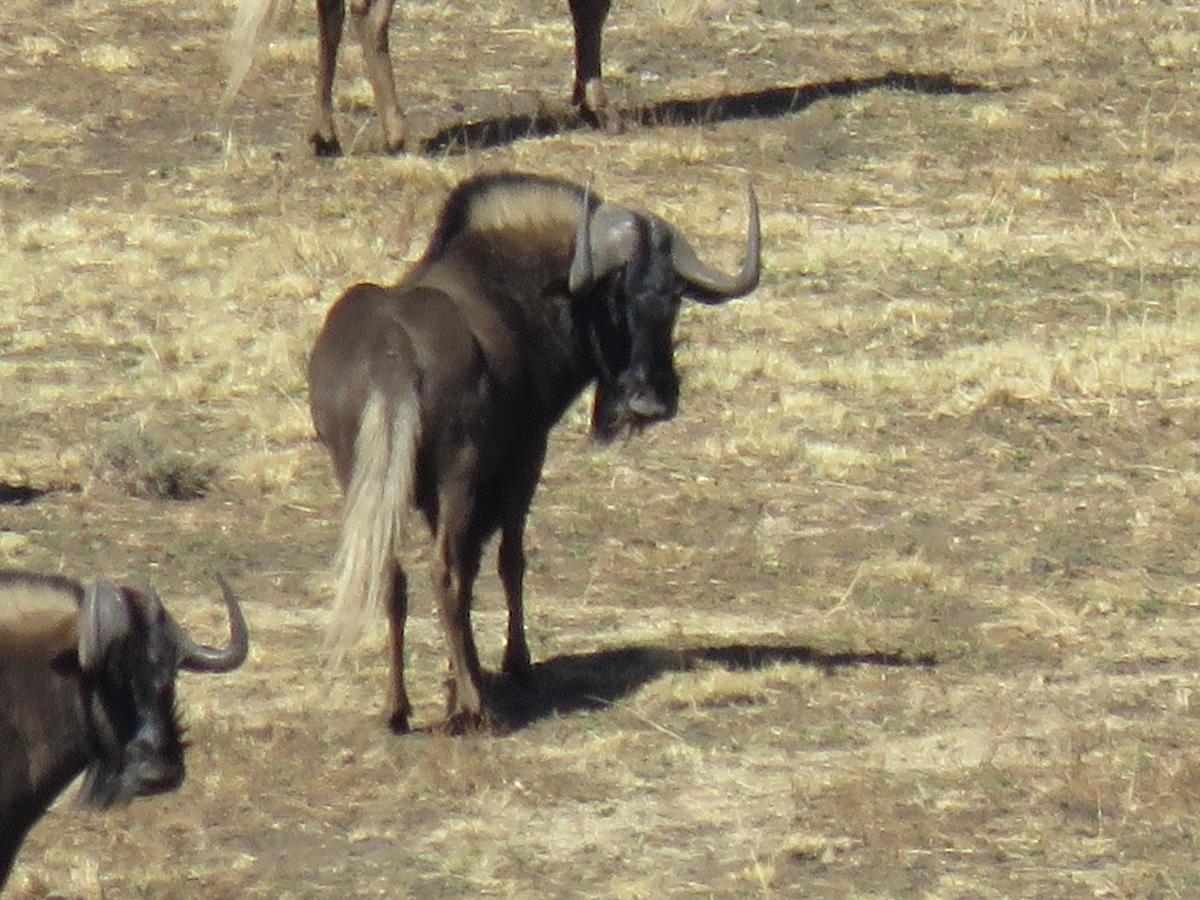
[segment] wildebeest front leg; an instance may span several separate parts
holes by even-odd
[[[594,115],[601,126],[607,128],[611,125],[607,112],[607,100],[602,81],[601,70],[601,51],[602,29],[610,7],[611,0],[568,0],[574,27],[576,70],[572,102]]]
[[[398,103],[394,77],[389,51],[389,26],[395,0],[351,0],[351,14],[362,49],[369,78],[372,85],[376,106],[381,121],[386,152],[393,153],[401,151],[405,143],[405,131],[403,117]]]
[[[503,527],[498,554],[498,569],[506,597],[508,612],[507,640],[502,665],[503,672],[522,680],[528,679],[531,668],[531,660],[525,636],[523,609],[523,581],[526,565],[523,543],[524,533],[524,515],[520,515],[520,521]]]
[[[388,724],[392,731],[398,733],[408,733],[411,708],[405,685],[404,670],[404,636],[407,612],[407,580],[403,570],[397,563],[394,568],[391,594],[388,602],[389,634],[389,648],[391,672],[388,701]]]
[[[337,156],[342,152],[337,136],[333,117],[332,89],[337,57],[343,31],[345,11],[344,0],[317,0],[318,22],[319,29],[318,40],[317,89],[313,125],[309,138],[317,156]]]
[[[507,641],[502,664],[502,671],[519,679],[527,679],[531,670],[531,660],[525,633],[523,606],[523,583],[526,567],[524,540],[526,520],[540,474],[546,448],[544,443],[535,448],[521,475],[511,474],[505,482],[501,526],[501,538],[498,553],[498,571],[506,597],[508,613]]]

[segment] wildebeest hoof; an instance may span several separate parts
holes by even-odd
[[[340,157],[342,153],[340,142],[336,136],[326,138],[318,132],[315,132],[309,136],[309,141],[313,147],[315,156],[326,158]]]
[[[604,108],[597,110],[584,105],[580,105],[575,108],[581,120],[592,128],[610,135],[617,135],[625,132],[625,119],[619,112]]]
[[[388,728],[395,734],[399,735],[408,734],[411,730],[408,713],[392,713],[388,719]]]
[[[385,138],[384,143],[384,153],[391,156],[401,156],[405,154],[407,142],[403,137],[394,141],[390,141]]]
[[[526,684],[531,680],[532,666],[528,653],[522,654],[505,655],[502,664],[502,670],[503,674],[522,684]]]
[[[602,109],[596,115],[599,129],[610,135],[617,135],[624,134],[627,129],[627,123],[625,115],[618,110]]]

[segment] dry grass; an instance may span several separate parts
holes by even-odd
[[[0,485],[50,491],[22,505],[0,504],[0,565],[151,580],[182,619],[204,636],[222,628],[209,571],[221,569],[246,596],[254,637],[253,660],[237,675],[181,681],[192,746],[183,790],[100,817],[60,804],[30,838],[10,889],[17,897],[614,896],[1193,896],[1198,889],[1200,510],[1200,230],[1192,203],[1200,176],[1200,9],[1126,1],[878,4],[640,0],[618,3],[605,36],[610,98],[624,109],[900,73],[938,73],[993,91],[943,94],[875,88],[823,98],[786,115],[529,138],[466,153],[382,159],[359,54],[348,45],[338,110],[347,159],[317,164],[304,147],[314,23],[299,9],[220,122],[221,53],[232,4],[88,1],[58,6],[8,5],[0,21],[0,199]],[[392,738],[382,727],[382,634],[366,642],[333,676],[321,656],[338,513],[333,477],[310,432],[304,386],[305,357],[327,306],[353,281],[393,279],[419,255],[441,198],[460,177],[505,166],[593,180],[607,197],[647,206],[678,223],[707,257],[731,264],[741,240],[747,175],[763,201],[766,275],[755,296],[720,309],[686,307],[680,327],[684,391],[679,418],[611,450],[587,445],[582,403],[557,431],[530,529],[529,634],[538,670],[532,693],[512,695],[519,725],[509,736]],[[496,3],[477,21],[459,3],[406,3],[392,30],[416,138],[465,122],[565,107],[572,35],[560,2]],[[409,660],[419,723],[441,715],[442,644],[418,574]],[[491,574],[481,584],[477,626],[487,665],[496,666],[504,621]]]

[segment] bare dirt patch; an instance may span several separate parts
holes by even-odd
[[[610,100],[628,114],[622,136],[576,128],[565,102],[571,68],[569,18],[558,2],[404,4],[391,35],[418,154],[384,159],[357,53],[346,46],[339,121],[347,158],[317,163],[304,143],[314,49],[311,12],[298,9],[223,122],[216,115],[231,8],[225,3],[85,0],[35,5],[21,0],[0,12],[0,434],[0,565],[152,581],[191,630],[220,629],[210,572],[220,569],[245,596],[255,644],[247,667],[224,679],[183,679],[191,768],[181,792],[97,817],[60,803],[30,837],[9,889],[17,897],[602,896],[1188,896],[1197,892],[1200,507],[1200,225],[1193,205],[1200,176],[1200,10],[1185,4],[1114,2],[819,4],[617,1],[605,39]],[[564,175],[669,217],[713,260],[737,256],[747,176],[763,201],[766,276],[755,296],[719,310],[688,308],[679,327],[685,381],[679,418],[611,450],[588,445],[582,408],[559,426],[531,521],[528,619],[537,672],[529,693],[500,686],[514,723],[503,736],[391,736],[382,725],[382,635],[333,676],[321,654],[338,509],[334,481],[307,419],[304,360],[327,306],[354,281],[395,279],[418,254],[448,186],[476,171],[505,167]],[[417,722],[441,716],[443,653],[434,615],[417,593],[410,647]],[[477,627],[487,666],[496,666],[504,625],[494,577],[481,583]]]

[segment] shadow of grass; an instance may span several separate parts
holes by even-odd
[[[847,96],[878,89],[902,90],[933,95],[992,93],[1006,90],[958,80],[946,73],[916,73],[892,71],[877,77],[852,78],[794,86],[785,86],[699,99],[669,100],[658,104],[614,112],[622,123],[653,127],[710,124],[729,121],[775,118],[801,111],[819,100]],[[598,124],[593,117],[570,110],[554,112],[544,110],[530,115],[513,115],[454,125],[441,130],[422,143],[420,153],[433,156],[450,155],[505,145],[524,139],[541,138],[594,127]]]
[[[847,667],[876,666],[903,668],[929,668],[938,664],[934,656],[927,654],[912,656],[892,652],[828,652],[805,646],[735,644],[683,649],[649,646],[624,648],[555,657],[535,665],[527,680],[496,675],[488,691],[489,716],[501,731],[517,730],[549,716],[604,708],[668,672],[689,672],[706,665],[717,665],[732,670],[755,670],[781,663],[809,665],[830,672]]]

